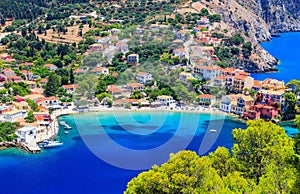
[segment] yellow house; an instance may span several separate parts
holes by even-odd
[[[28,103],[26,101],[23,101],[19,102],[12,102],[13,105],[16,109],[21,110],[28,110]]]
[[[246,88],[250,90],[251,90],[254,84],[254,79],[252,77],[248,76],[240,75],[236,75],[238,76],[234,76],[233,85],[232,84],[232,89],[237,92],[242,93],[244,90]]]

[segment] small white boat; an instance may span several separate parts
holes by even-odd
[[[64,131],[65,134],[69,134],[69,132],[68,131]]]
[[[53,148],[63,146],[63,142],[55,141],[46,141],[45,143],[44,141],[43,147],[46,148]]]
[[[73,128],[72,127],[66,124],[64,127],[65,130],[69,130]]]
[[[65,126],[66,124],[66,122],[65,121],[61,121],[60,124],[61,125]]]
[[[209,132],[212,133],[217,133],[217,130],[213,129],[210,129]]]

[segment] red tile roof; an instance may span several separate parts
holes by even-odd
[[[212,99],[216,98],[215,97],[215,96],[208,94],[202,94],[197,97],[199,98]]]

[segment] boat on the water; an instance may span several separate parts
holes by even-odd
[[[69,132],[68,131],[64,131],[65,134],[69,134]]]
[[[60,124],[61,125],[65,126],[66,124],[66,122],[65,121],[61,121]]]
[[[65,130],[69,130],[73,128],[72,127],[66,124],[64,127]]]
[[[44,141],[43,148],[53,148],[63,146],[63,142],[55,141],[46,141],[45,143]]]
[[[217,133],[217,130],[215,129],[210,129],[209,132],[212,133]]]

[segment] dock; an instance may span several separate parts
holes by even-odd
[[[22,147],[27,151],[31,153],[39,153],[41,152],[41,148],[39,147],[35,141],[32,141],[28,143],[22,143]]]

